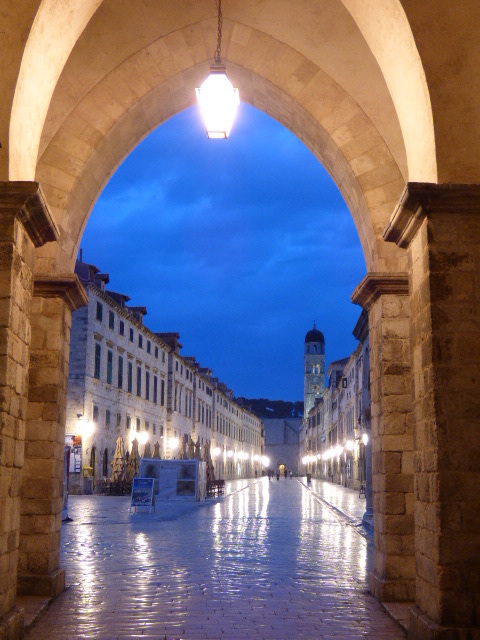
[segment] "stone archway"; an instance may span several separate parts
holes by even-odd
[[[461,456],[467,442],[478,444],[478,416],[470,403],[458,405],[466,370],[470,395],[478,394],[480,356],[470,348],[471,335],[478,336],[480,233],[477,222],[478,190],[472,183],[480,181],[480,134],[478,82],[480,52],[474,45],[480,10],[469,0],[459,11],[447,0],[417,4],[398,0],[374,4],[354,0],[274,1],[232,1],[224,12],[224,59],[244,98],[290,128],[329,170],[349,205],[361,240],[369,273],[353,297],[368,310],[371,348],[376,556],[372,589],[380,599],[416,599],[421,612],[412,616],[412,637],[429,637],[435,627],[478,627],[478,562],[480,508],[471,490],[471,479],[479,477],[478,456]],[[23,590],[57,594],[63,584],[58,564],[60,444],[63,438],[70,313],[86,299],[71,271],[81,235],[93,203],[116,166],[150,130],[192,102],[194,85],[206,74],[215,33],[215,5],[207,1],[169,5],[147,0],[139,12],[136,1],[87,0],[83,3],[28,0],[5,11],[10,56],[1,83],[1,249],[3,257],[4,345],[1,370],[8,400],[2,408],[2,487],[3,565],[10,568],[0,590],[0,618],[13,610],[18,569]],[[42,533],[34,522],[39,509],[50,533]],[[459,557],[451,559],[457,538],[467,541]]]

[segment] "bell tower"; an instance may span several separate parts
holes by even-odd
[[[315,322],[313,328],[305,335],[304,362],[304,418],[307,419],[309,410],[314,406],[316,397],[320,397],[325,387],[325,343],[323,333],[316,328]]]

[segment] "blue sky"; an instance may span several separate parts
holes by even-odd
[[[292,400],[303,400],[303,347],[305,334],[315,322],[325,336],[327,362],[347,356],[357,345],[351,333],[361,311],[350,302],[350,294],[366,273],[363,254],[353,220],[337,188],[321,164],[293,134],[265,114],[242,102],[229,140],[207,140],[197,106],[185,110],[152,132],[123,162],[105,188],[93,209],[82,240],[83,259],[110,274],[110,289],[130,295],[130,304],[148,306],[144,324],[154,331],[179,331],[184,355],[194,355],[202,366],[208,367],[239,396]]]

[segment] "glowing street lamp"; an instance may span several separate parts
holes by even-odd
[[[88,437],[92,435],[94,430],[94,423],[81,414],[77,414],[77,427],[81,435],[85,437]]]
[[[137,434],[137,437],[139,444],[144,445],[146,444],[149,438],[149,434],[146,432],[141,432]]]
[[[221,10],[221,0],[218,0],[218,40],[214,58],[215,62],[210,68],[210,74],[196,91],[197,98],[205,123],[208,138],[227,138],[231,130],[239,102],[239,91],[231,83],[226,74],[226,68],[221,61],[221,42],[223,18]]]
[[[353,451],[355,447],[355,445],[353,441],[351,440],[347,440],[345,447],[348,451]]]

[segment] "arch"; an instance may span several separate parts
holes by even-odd
[[[467,489],[474,461],[464,456],[461,440],[447,439],[445,425],[455,434],[470,415],[451,416],[441,403],[425,401],[442,392],[459,395],[451,380],[452,367],[443,365],[437,345],[452,344],[452,363],[461,362],[470,345],[457,323],[466,316],[464,300],[444,285],[447,276],[457,276],[449,263],[429,271],[429,264],[442,255],[466,255],[470,264],[479,265],[477,229],[469,217],[478,211],[478,190],[463,187],[480,180],[480,121],[477,116],[479,99],[480,50],[477,46],[479,3],[467,0],[459,7],[447,0],[419,4],[406,0],[298,0],[232,1],[225,10],[223,58],[244,99],[291,129],[327,168],[343,194],[357,226],[369,271],[381,273],[366,278],[357,297],[369,308],[372,352],[372,431],[378,430],[379,453],[404,455],[400,488],[413,500],[412,416],[430,451],[417,439],[421,450],[414,468],[430,485],[441,488],[440,495],[416,500],[419,517],[434,523],[435,538],[428,564],[417,563],[418,605],[438,624],[473,624],[477,621],[454,603],[470,602],[466,588],[460,597],[456,578],[475,557],[466,556],[449,575],[437,561],[439,556],[448,557],[449,488],[456,483],[447,459],[457,462],[459,486]],[[4,3],[2,34],[7,39],[8,63],[1,73],[0,168],[2,179],[40,180],[61,236],[59,241],[36,250],[36,276],[70,273],[89,212],[106,181],[128,152],[153,128],[193,102],[193,89],[207,72],[215,39],[215,7],[212,1],[165,3],[143,0],[142,11],[134,12],[135,2],[112,0],[25,0],[21,3]],[[403,551],[414,546],[408,539],[399,560],[377,546],[375,594],[380,598],[409,597],[415,587],[414,557],[407,565]],[[406,192],[396,212],[395,231],[401,246],[410,245],[411,292],[403,275],[387,273],[407,270],[405,250],[383,242],[382,233],[407,180],[465,184],[457,190],[418,185]],[[67,278],[36,278],[38,305],[51,296],[67,304]],[[396,533],[397,505],[379,501],[377,515]],[[25,403],[29,397],[25,361],[17,378]],[[54,231],[40,193],[28,206],[42,205],[42,221]],[[27,295],[21,322],[9,323],[28,328],[31,314]],[[384,497],[391,492],[394,464],[382,482]],[[414,412],[410,412],[410,368],[415,380]],[[10,608],[16,585],[9,580],[5,612]],[[19,498],[11,500],[11,524],[17,520]],[[396,575],[405,566],[401,580],[386,581],[392,568]],[[429,438],[435,427],[443,439],[432,444]],[[26,249],[27,270],[30,277],[32,251]],[[436,216],[434,233],[422,233]],[[453,311],[445,323],[445,299]],[[42,366],[39,358],[30,362],[31,371]],[[451,443],[456,444],[455,455],[444,455]],[[461,532],[469,534],[470,512]],[[14,524],[8,534],[17,539],[18,527]],[[477,298],[466,293],[471,310]],[[463,224],[461,238],[452,238]],[[398,402],[399,387],[406,402]],[[474,353],[471,370],[479,364]],[[401,424],[395,420],[402,406]],[[406,427],[400,439],[397,427]]]
[[[40,4],[26,45],[13,102],[10,131],[10,176],[19,179],[32,178],[32,166],[36,166],[35,177],[42,183],[62,234],[54,256],[50,246],[38,252],[37,271],[70,271],[87,215],[108,178],[129,151],[156,126],[193,102],[193,87],[204,77],[212,55],[209,43],[215,41],[215,4],[204,0],[186,10],[182,3],[167,14],[159,3],[145,2],[140,16],[133,13],[132,3],[92,0],[81,4],[69,2],[71,26],[61,28],[66,12],[56,12],[54,0],[45,0]],[[399,0],[392,0],[375,9],[378,20],[393,25],[396,36],[371,28],[372,8],[352,1],[302,2],[296,8],[297,29],[291,29],[291,3],[281,0],[275,3],[276,22],[271,23],[271,0],[259,5],[252,1],[226,7],[223,38],[223,57],[244,99],[289,127],[312,151],[326,167],[341,190],[355,220],[369,270],[383,271],[404,270],[405,253],[379,238],[408,176],[413,178],[412,157],[422,169],[421,180],[427,177],[425,155],[435,156],[430,134],[422,138],[423,150],[418,150],[418,137],[408,132],[403,104],[394,90],[398,69],[388,65],[391,60],[402,60],[402,87],[415,85],[408,93],[408,122],[421,122],[431,131],[428,119],[429,102],[420,61],[406,16]],[[33,86],[36,91],[34,121],[27,132],[24,124],[27,105],[31,109]],[[47,57],[49,71],[41,87],[31,81]],[[52,54],[51,41],[59,45]],[[387,56],[383,44],[390,43]]]
[[[266,80],[231,63],[228,67],[229,74],[239,87],[244,100],[261,109],[292,130],[325,166],[338,186],[352,213],[362,245],[368,269],[376,271],[397,271],[406,268],[404,253],[394,245],[385,243],[380,233],[386,224],[404,186],[404,181],[399,169],[378,133],[355,103],[320,70],[316,70],[318,78],[307,85],[302,100],[311,112]],[[101,93],[113,82],[111,76],[97,87],[94,95],[89,94],[72,112],[44,150],[38,166],[36,178],[42,185],[53,213],[62,231],[60,243],[54,247],[46,246],[38,251],[37,269],[41,271],[52,264],[52,250],[57,251],[53,261],[63,271],[72,268],[83,231],[91,209],[109,177],[131,149],[159,124],[194,102],[193,87],[199,84],[208,71],[207,65],[203,64],[174,76],[152,90],[130,108],[122,108],[122,115],[112,124],[107,114],[98,108],[97,91]],[[331,92],[330,100],[349,104],[339,116],[331,117],[329,126],[333,132],[341,127],[348,140],[343,153],[316,118],[316,91]],[[107,122],[111,125],[94,149],[91,142],[95,134],[87,122]],[[366,152],[362,146],[356,151],[351,151],[353,131],[346,132],[350,126],[360,130],[364,145],[374,148]],[[115,69],[115,74],[128,73],[130,63]],[[138,70],[142,77],[148,77],[148,68]],[[118,78],[115,86],[126,86]],[[108,110],[112,107],[105,103],[102,107]]]
[[[55,0],[43,0],[39,3],[31,2],[27,8],[24,3],[15,10],[16,25],[21,24],[32,15],[35,15],[23,53],[20,68],[13,99],[9,133],[10,149],[8,175],[10,180],[32,180],[34,176],[43,124],[50,104],[51,97],[63,68],[72,48],[102,0],[83,0],[79,3],[74,1],[67,2],[68,6]]]

